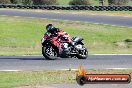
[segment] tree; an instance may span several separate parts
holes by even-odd
[[[56,5],[57,4],[57,0],[33,0],[33,4],[36,5]]]
[[[90,5],[90,4],[89,0],[73,0],[69,2],[69,5]]]
[[[10,0],[0,0],[0,4],[10,4],[11,3]]]
[[[126,5],[127,4],[129,0],[108,0],[109,4],[112,5]]]
[[[9,0],[12,2],[10,3],[17,4],[18,4],[19,0]]]
[[[23,5],[32,5],[33,1],[31,0],[22,0]]]
[[[99,0],[99,5],[103,5],[102,6],[104,5],[104,0]]]

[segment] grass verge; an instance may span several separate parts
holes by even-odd
[[[27,88],[28,86],[32,86],[32,87],[32,88],[34,88],[33,86],[39,85],[48,85],[53,84],[68,83],[76,83],[76,71],[25,71],[21,72],[0,72],[0,79],[1,77],[0,84],[0,88],[17,88],[19,87],[26,88],[22,86],[26,86]],[[132,77],[132,70],[88,70],[87,73],[90,74],[131,74]]]
[[[36,85],[50,84],[57,83],[74,83],[75,81],[75,72],[71,71],[24,71],[22,72],[0,72],[0,79],[1,77],[0,84],[0,88],[13,88],[21,86]]]
[[[115,26],[99,24],[88,23],[84,22],[65,21],[59,20],[52,20],[46,19],[32,18],[20,17],[4,16],[0,16],[0,55],[33,55],[35,54],[40,55],[41,53],[41,41],[40,41],[42,36],[45,31],[44,30],[46,25],[50,23],[54,24],[57,27],[62,28],[68,33],[72,36],[80,36],[84,38],[84,42],[86,47],[89,49],[89,53],[92,54],[105,54],[109,53],[114,54],[132,54],[132,42],[130,41],[125,41],[127,40],[131,40],[132,38],[131,33],[132,35],[132,28]]]

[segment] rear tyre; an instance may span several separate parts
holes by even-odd
[[[77,56],[78,59],[87,59],[88,55],[88,52],[86,48],[84,47],[83,46],[84,49],[83,50],[79,50]]]
[[[57,59],[57,53],[55,49],[51,46],[45,46],[47,47],[42,47],[42,53],[45,58],[45,59],[49,60],[53,60]]]

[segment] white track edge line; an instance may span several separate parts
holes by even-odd
[[[100,69],[105,70],[132,70],[132,68],[96,68],[98,69],[94,68],[94,70],[102,70]],[[15,72],[28,71],[45,71],[43,70],[0,70],[0,72]],[[56,70],[69,71],[77,71],[79,69],[54,69]],[[88,68],[90,69],[85,69],[88,70],[92,70],[92,68]]]

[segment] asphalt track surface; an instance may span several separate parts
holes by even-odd
[[[85,69],[103,69],[110,68],[108,69],[115,68],[132,68],[132,55],[89,55],[89,57],[85,60],[80,60],[76,58],[60,58],[56,60],[46,60],[42,57],[44,56],[1,56],[0,59],[0,69],[1,71],[6,70],[32,70],[36,71],[43,70],[59,70],[72,68],[70,69],[77,69],[81,64],[84,68]]]
[[[27,11],[11,10],[0,10],[0,15],[3,15],[16,16],[32,17],[43,18],[53,19],[64,20],[79,21],[86,22],[90,22],[102,24],[108,24],[122,26],[132,27],[132,17],[128,17],[116,16],[108,16],[96,15],[80,14],[73,14],[69,13],[65,14],[63,13],[47,12],[37,12]]]

